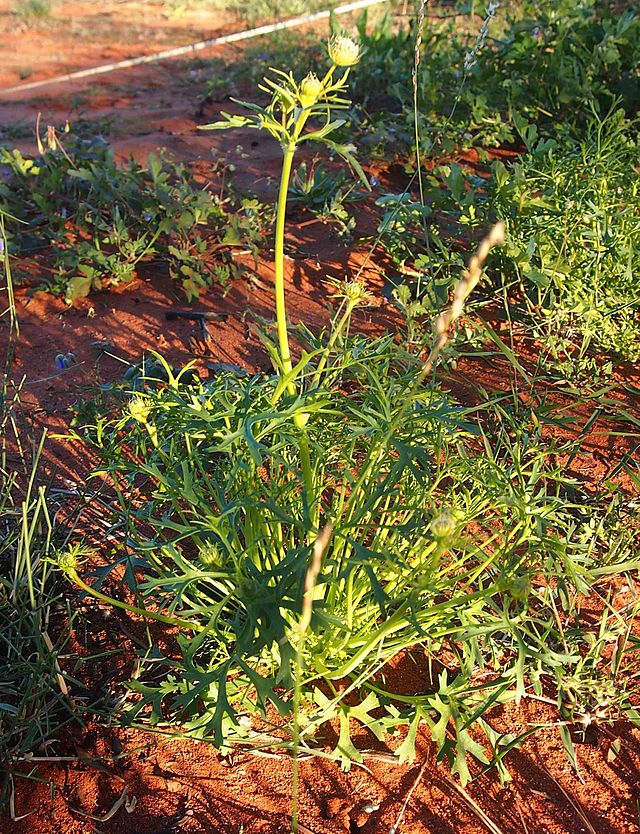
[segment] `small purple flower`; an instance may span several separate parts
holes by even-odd
[[[373,175],[370,179],[370,185],[373,187],[377,187],[380,183],[378,179],[374,176]]]
[[[3,238],[0,238],[0,257],[4,255],[5,251],[5,242]]]
[[[55,358],[55,366],[57,370],[63,370],[69,367],[75,363],[75,354],[69,352],[65,354],[57,354]]]
[[[266,52],[261,52],[256,55],[256,58],[259,60],[268,61],[269,59],[269,54]]]
[[[144,221],[147,222],[149,222],[152,218],[152,216],[150,212],[149,211],[145,211],[142,216]]]
[[[68,214],[66,207],[63,206],[60,211],[60,215],[62,219],[66,219]]]

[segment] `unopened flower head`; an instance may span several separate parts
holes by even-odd
[[[146,400],[138,396],[134,396],[130,401],[128,407],[129,414],[136,422],[147,423],[151,411],[151,407]]]
[[[358,63],[361,57],[360,47],[350,38],[343,36],[334,36],[329,42],[328,48],[329,56],[333,63],[337,66],[349,67]]]
[[[353,306],[368,304],[373,300],[373,297],[366,288],[365,283],[357,279],[339,281],[334,279],[329,282],[336,290],[331,297],[344,299]]]
[[[66,574],[76,571],[78,565],[77,558],[74,552],[70,549],[58,555],[58,566],[61,571]]]
[[[362,282],[358,280],[351,280],[345,282],[343,289],[346,300],[354,304],[361,304],[365,303],[371,299],[371,296]]]
[[[532,589],[531,582],[528,576],[516,576],[511,579],[508,588],[510,594],[513,599],[519,602],[524,602],[529,598]]]
[[[218,546],[213,542],[206,542],[199,548],[198,559],[201,565],[208,569],[222,568],[223,559]]]
[[[311,107],[316,102],[323,92],[324,88],[322,83],[314,73],[310,73],[301,81],[299,88],[299,99],[303,108]]]
[[[449,509],[445,509],[438,514],[431,522],[430,527],[431,532],[436,539],[440,540],[448,538],[455,532],[456,525],[454,517]]]

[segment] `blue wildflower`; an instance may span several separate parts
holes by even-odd
[[[55,367],[59,370],[63,370],[69,367],[75,363],[75,354],[69,352],[65,354],[60,353],[56,355],[55,360]]]

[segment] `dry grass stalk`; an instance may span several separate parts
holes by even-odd
[[[477,285],[482,275],[482,269],[490,251],[494,246],[501,245],[505,240],[505,224],[501,221],[494,225],[488,234],[481,242],[477,250],[471,258],[462,278],[457,285],[451,305],[438,316],[435,321],[435,328],[436,338],[431,350],[423,366],[420,376],[420,383],[424,380],[433,368],[440,354],[449,340],[451,326],[462,313],[467,298]]]

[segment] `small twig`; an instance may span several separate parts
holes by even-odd
[[[442,773],[441,776],[445,782],[456,790],[470,809],[492,834],[504,834],[504,831],[497,826],[488,816],[463,787],[457,783],[454,779],[447,774]]]
[[[520,817],[524,832],[524,834],[529,834],[529,830],[524,816],[519,806],[517,808]]]
[[[389,830],[389,834],[397,834],[400,825],[406,811],[407,806],[425,771],[428,763],[428,759],[425,759],[419,771],[417,776],[408,792],[406,797],[403,803],[395,823],[391,827]]]
[[[225,321],[228,317],[228,313],[223,313],[203,311],[194,311],[173,310],[165,312],[165,320],[174,320],[180,318],[184,318],[196,321],[207,321],[218,320]]]
[[[84,360],[72,364],[67,367],[60,369],[58,372],[45,377],[40,378],[33,380],[24,381],[24,386],[29,386],[38,384],[49,381],[76,370],[86,364]]]
[[[111,808],[102,816],[96,816],[80,810],[69,805],[70,810],[85,817],[97,822],[102,823],[109,821],[118,811],[124,804],[127,798],[128,792],[128,788],[126,785],[122,792]]]
[[[569,802],[585,826],[591,834],[598,834],[579,803],[575,801],[571,794],[564,788],[558,779],[554,777],[548,769],[543,763],[539,762],[539,766],[558,787]]]

